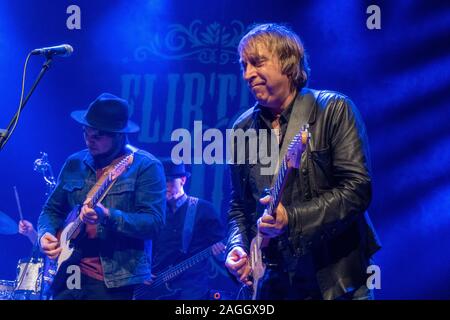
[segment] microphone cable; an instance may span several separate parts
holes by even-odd
[[[26,71],[29,59],[30,58],[32,53],[30,52],[27,57],[24,66],[22,78],[22,83],[20,101],[15,121],[12,127],[7,131],[7,135],[4,140],[2,145],[4,146],[7,142],[14,131],[18,122],[21,112],[21,108],[23,101],[25,87]]]

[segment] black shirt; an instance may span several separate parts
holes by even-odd
[[[288,124],[297,95],[297,93],[291,102],[283,111],[280,115],[279,119],[281,128],[281,140],[279,143],[280,148],[281,148],[283,141],[285,135],[287,130]],[[260,109],[259,116],[259,128],[264,129],[272,129],[272,123],[276,118],[268,107],[264,107],[259,105],[256,107]]]
[[[157,274],[163,271],[170,266],[174,266],[206,248],[223,239],[226,231],[222,224],[220,217],[210,202],[199,199],[197,206],[193,230],[192,239],[187,253],[182,252],[182,236],[188,204],[187,197],[185,196],[175,202],[175,211],[173,211],[169,203],[166,210],[166,222],[159,236],[153,243],[153,268],[152,273]],[[179,299],[201,299],[208,291],[207,263],[199,263],[175,279],[174,278],[172,287],[181,288],[183,296]]]

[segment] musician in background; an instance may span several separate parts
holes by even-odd
[[[34,163],[34,170],[42,173],[47,187],[47,192],[44,194],[48,197],[51,192],[56,184],[53,173],[52,168],[48,160],[48,156],[45,152],[41,152],[41,158],[36,159]],[[20,219],[18,226],[18,232],[23,235],[27,237],[34,246],[36,244],[38,235],[36,230],[31,222],[25,219]],[[39,252],[36,253],[39,254]]]
[[[311,138],[302,159],[299,170],[293,170],[287,181],[275,214],[257,212],[257,204],[266,205],[272,200],[270,196],[262,197],[264,188],[271,187],[272,175],[262,175],[263,164],[231,164],[232,189],[229,216],[227,254],[226,266],[243,284],[252,285],[251,270],[249,263],[249,245],[257,230],[265,237],[271,239],[269,246],[263,250],[263,261],[267,267],[264,275],[258,282],[257,299],[371,299],[372,293],[366,286],[367,270],[372,254],[380,248],[366,211],[371,200],[371,181],[367,139],[364,124],[356,107],[349,98],[336,92],[306,89],[309,71],[304,48],[298,36],[288,28],[277,24],[263,24],[253,28],[241,39],[238,49],[243,76],[258,103],[244,113],[234,124],[234,129],[256,129],[257,135],[263,130],[268,130],[267,139],[271,137],[271,129],[276,130],[279,148],[291,141],[282,141],[292,125],[296,133],[305,124],[309,124]],[[245,152],[247,145],[236,145],[234,152]],[[290,122],[295,112],[296,123]]]
[[[19,233],[27,237],[33,245],[36,243],[38,235],[36,230],[31,222],[25,219],[19,221],[18,230]]]
[[[185,170],[184,164],[174,164],[170,158],[163,161],[167,187],[166,196],[167,203],[166,214],[166,222],[159,236],[153,243],[153,273],[158,274],[170,266],[174,266],[210,246],[212,254],[218,259],[224,260],[225,245],[221,241],[225,236],[225,231],[219,215],[210,202],[189,196],[185,192],[184,187],[191,174]],[[174,292],[158,291],[158,287],[145,298],[149,299],[199,300],[208,298],[208,265],[207,260],[203,260],[169,283]]]
[[[87,195],[94,185],[122,159],[132,151],[128,144],[127,134],[137,132],[140,128],[128,119],[129,105],[126,101],[108,93],[104,93],[91,103],[88,109],[72,112],[71,117],[82,125],[84,138],[87,148],[70,156],[66,161],[59,175],[57,184],[44,206],[38,221],[38,237],[41,249],[49,258],[56,259],[63,249],[56,236],[57,231],[63,228],[66,217],[74,207],[80,205],[79,217],[86,227],[77,246],[82,252],[81,260],[78,265],[81,272],[81,289],[65,287],[54,294],[54,299],[131,299],[135,285],[150,277],[150,266],[145,253],[144,241],[151,241],[159,232],[164,222],[166,184],[162,165],[153,155],[141,150],[135,152],[130,167],[121,174],[104,199],[94,208],[88,207]]]

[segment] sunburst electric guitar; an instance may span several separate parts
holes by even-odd
[[[48,261],[49,267],[45,271],[45,275],[51,284],[50,287],[52,294],[58,291],[64,286],[68,276],[67,271],[68,266],[78,264],[81,258],[81,252],[77,246],[78,241],[84,231],[84,224],[79,215],[81,209],[83,205],[77,205],[68,215],[63,229],[57,232],[57,236],[62,250],[57,259]],[[109,170],[105,174],[90,191],[87,198],[84,203],[93,208],[103,200],[117,179],[131,164],[133,160],[134,152],[126,156]]]
[[[277,177],[269,191],[272,200],[265,208],[266,212],[274,217],[275,217],[275,211],[280,201],[287,177],[292,169],[298,169],[300,165],[301,156],[306,148],[310,135],[306,124],[293,138],[289,145],[286,153],[280,163]],[[268,246],[270,241],[270,238],[265,237],[258,231],[256,236],[252,240],[250,246],[250,263],[252,279],[251,293],[253,301],[257,298],[259,280],[264,276],[266,267],[263,262],[263,257],[262,250]]]

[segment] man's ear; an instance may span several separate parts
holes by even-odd
[[[186,184],[187,178],[186,176],[182,176],[184,177],[180,177],[182,183],[180,184],[183,186]]]

